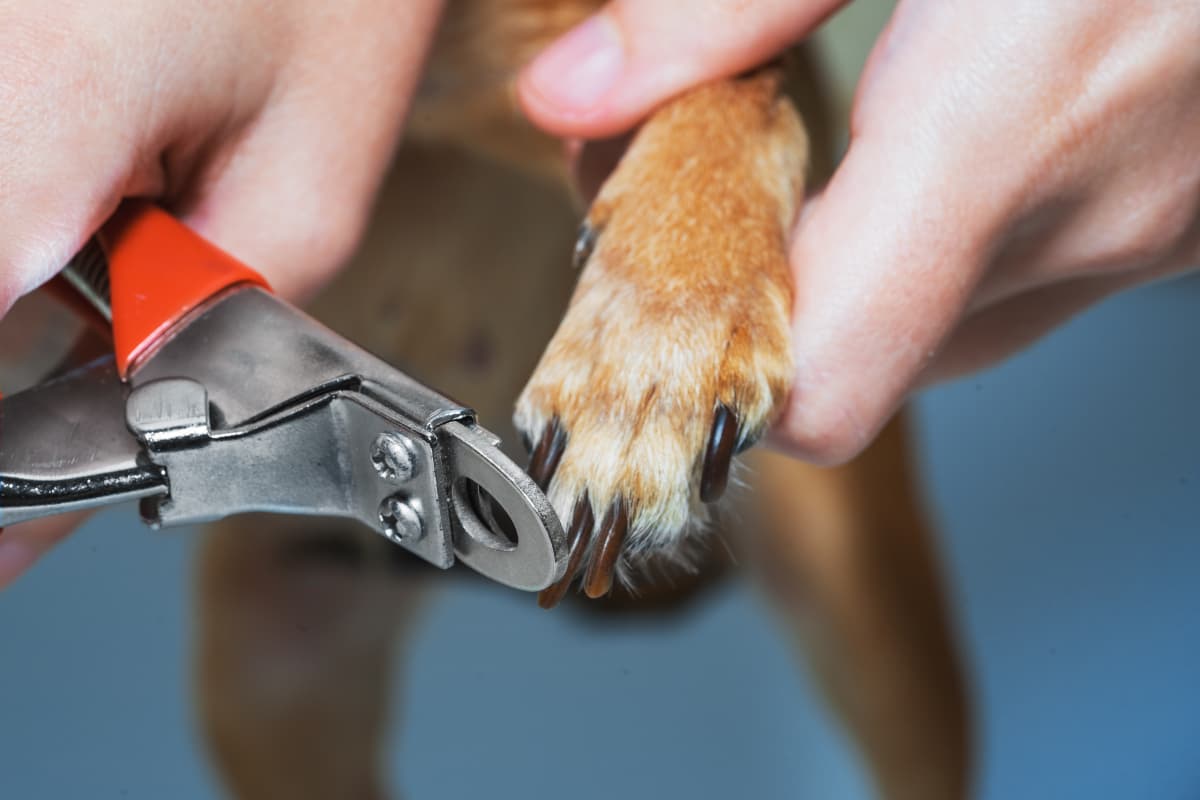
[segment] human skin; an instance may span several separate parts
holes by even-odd
[[[1128,2],[1124,0],[1020,0],[1016,2],[901,0],[868,61],[853,104],[848,153],[830,183],[809,202],[792,234],[791,258],[796,285],[793,333],[797,377],[786,409],[773,434],[774,446],[817,463],[842,463],[861,451],[909,394],[920,385],[987,366],[1026,346],[1071,316],[1119,290],[1194,268],[1200,260],[1200,10],[1195,2]],[[556,135],[588,139],[626,130],[659,102],[691,86],[759,65],[807,34],[844,3],[827,0],[616,0],[539,56],[521,76],[520,98],[532,121]]]
[[[0,0],[0,305],[0,317],[21,297],[56,273],[126,196],[155,197],[208,239],[262,272],[281,296],[300,300],[332,275],[355,247],[398,137],[442,0],[350,0],[333,4],[312,1],[222,0],[200,4],[187,3]],[[73,527],[74,519],[14,526],[0,535],[0,588],[6,586]]]
[[[52,3],[0,0],[0,220],[0,312],[55,273],[126,196],[150,196],[162,201],[206,237],[263,271],[285,296],[308,292],[337,267],[356,243],[374,193],[393,149],[434,23],[440,0],[353,0],[333,6],[312,0],[282,4],[256,0],[225,0],[197,5],[154,2],[96,3],[85,0]]]

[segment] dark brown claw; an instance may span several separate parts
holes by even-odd
[[[586,220],[580,226],[573,252],[572,263],[574,269],[579,270],[585,266],[593,251],[598,237],[598,230]]]
[[[569,549],[568,563],[562,578],[554,584],[540,592],[538,596],[538,603],[540,607],[547,610],[553,608],[562,600],[579,571],[594,529],[594,515],[586,493],[576,504],[570,529],[568,533]]]
[[[723,494],[727,485],[732,458],[738,445],[738,420],[733,411],[723,404],[717,406],[705,455],[700,484],[700,499],[706,503],[718,500]]]
[[[628,511],[624,498],[618,498],[608,510],[601,525],[594,553],[584,580],[584,590],[589,598],[598,599],[606,595],[611,589],[617,565],[628,530]]]
[[[565,446],[567,437],[556,416],[546,428],[534,451],[527,471],[536,484],[544,491],[546,491],[561,460]]]

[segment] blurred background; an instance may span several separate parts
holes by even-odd
[[[1142,289],[1098,307],[1002,368],[928,392],[916,404],[925,485],[939,528],[982,725],[981,797],[990,799],[1200,797],[1200,691],[1200,419],[1200,374],[1194,353],[1200,338],[1200,281],[1194,278]],[[405,713],[388,752],[397,786],[409,797],[729,798],[867,798],[869,789],[852,753],[769,612],[748,584],[735,580],[674,623],[583,624],[575,614],[540,612],[529,597],[471,581],[445,580],[420,619],[397,692]],[[191,565],[197,538],[185,531],[155,534],[136,525],[134,509],[116,509],[97,518],[0,599],[0,798],[209,798],[220,795],[195,735],[190,704]],[[836,75],[848,87],[886,4],[858,4],[833,22]]]

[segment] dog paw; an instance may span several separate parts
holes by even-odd
[[[804,130],[790,102],[779,96],[777,75],[764,71],[745,79],[725,81],[697,89],[665,106],[644,125],[597,196],[580,233],[574,261],[582,271],[568,311],[517,404],[515,422],[532,446],[530,473],[545,490],[569,533],[570,555],[566,576],[539,597],[543,606],[554,606],[578,576],[587,595],[600,598],[638,565],[658,556],[686,564],[696,553],[708,505],[724,493],[735,457],[763,434],[785,401],[793,371],[790,347],[791,275],[786,253],[787,235],[801,199],[807,150]]]

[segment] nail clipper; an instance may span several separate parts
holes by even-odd
[[[565,571],[566,543],[550,503],[531,479],[498,449],[499,439],[477,424],[475,413],[345,340],[272,293],[265,280],[150,203],[128,201],[61,274],[87,311],[112,329],[113,355],[0,401],[0,528],[31,519],[138,500],[143,521],[154,528],[203,523],[250,511],[343,517],[356,520],[440,568],[461,561],[494,581],[532,592],[553,584]]]

